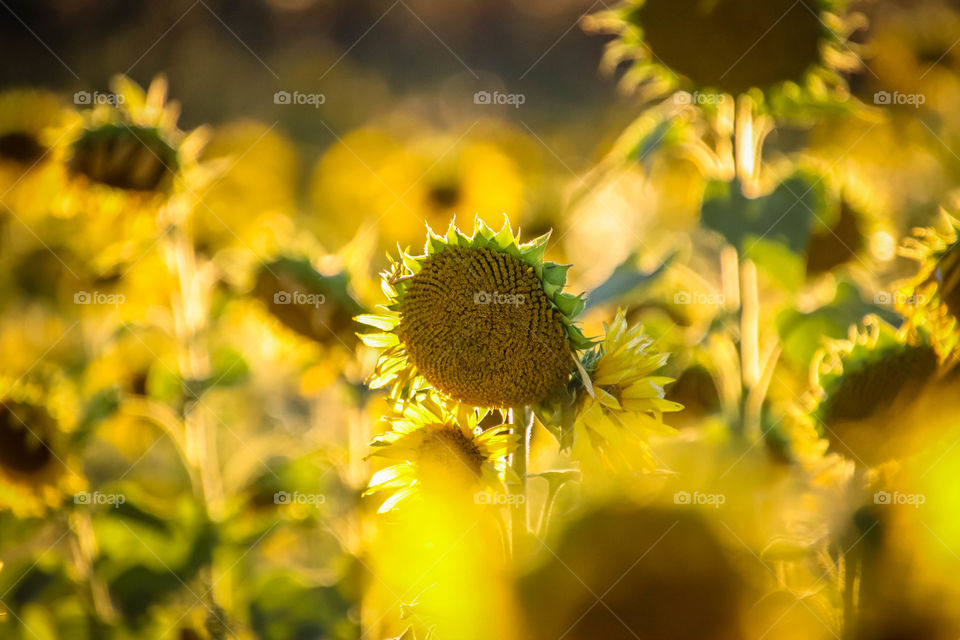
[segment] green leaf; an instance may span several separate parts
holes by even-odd
[[[676,253],[669,255],[663,262],[650,272],[642,272],[637,265],[639,254],[635,252],[629,255],[622,263],[618,265],[607,279],[587,295],[586,304],[587,309],[609,302],[614,301],[628,295],[634,297],[658,278],[674,260]]]
[[[584,310],[585,302],[581,296],[576,296],[564,293],[556,295],[553,299],[559,309],[567,318],[571,320],[579,315]]]
[[[98,424],[112,415],[118,409],[120,401],[119,389],[111,388],[100,391],[90,398],[85,407],[76,429],[71,435],[70,440],[72,445],[79,446],[85,442],[93,432]]]
[[[234,349],[226,347],[215,350],[211,356],[211,363],[213,372],[209,378],[209,386],[228,387],[237,385],[245,381],[249,378],[250,371],[249,366],[242,354]]]
[[[742,256],[753,260],[760,270],[792,292],[796,292],[803,284],[805,280],[805,258],[801,255],[793,252],[777,242],[764,238],[748,238],[749,250]]]
[[[805,250],[818,216],[822,216],[826,203],[824,189],[818,179],[810,175],[799,173],[783,182],[770,194],[751,199],[743,195],[739,181],[724,182],[714,181],[707,184],[701,214],[701,221],[704,227],[717,231],[732,245],[738,248],[742,254],[749,254],[759,238],[776,242],[799,254]]]

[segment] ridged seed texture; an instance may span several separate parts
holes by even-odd
[[[400,306],[399,338],[404,344],[410,359],[427,381],[440,391],[461,402],[481,407],[518,407],[536,403],[565,382],[573,364],[560,312],[552,307],[532,267],[515,257],[485,248],[450,247],[427,257],[420,272],[411,278]]]

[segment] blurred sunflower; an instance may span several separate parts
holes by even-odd
[[[929,419],[917,421],[916,413],[924,413],[925,400],[937,402],[937,394],[920,393],[934,389],[939,373],[935,348],[928,343],[910,340],[905,329],[897,330],[876,316],[864,317],[862,325],[851,327],[849,339],[831,340],[815,355],[811,370],[814,387],[807,399],[813,417],[818,421],[832,449],[869,466],[877,464],[905,453],[906,440],[921,426],[925,428],[934,422]]]
[[[22,514],[38,514],[46,507],[59,505],[64,494],[77,489],[77,479],[66,462],[69,456],[66,446],[66,436],[76,422],[77,408],[75,399],[62,377],[49,367],[41,366],[26,380],[9,376],[0,376],[0,504]]]
[[[640,325],[628,327],[624,310],[619,310],[613,323],[607,326],[603,342],[584,356],[582,365],[592,381],[592,393],[584,391],[579,394],[572,436],[572,457],[580,462],[581,470],[599,476],[609,469],[634,469],[653,470],[658,466],[649,445],[650,436],[671,435],[675,431],[663,422],[663,412],[680,411],[683,407],[678,403],[665,399],[665,386],[673,382],[672,378],[653,375],[665,365],[669,355],[652,350],[653,342]]]
[[[31,224],[47,211],[51,204],[51,198],[63,184],[64,176],[62,165],[71,131],[79,125],[80,116],[57,95],[41,91],[12,90],[0,94],[0,201],[26,223]],[[0,215],[6,214],[6,210],[0,210]]]
[[[217,179],[198,194],[203,203],[196,207],[191,218],[194,241],[199,252],[211,254],[222,248],[237,247],[251,249],[259,255],[271,255],[277,248],[268,244],[275,234],[284,230],[283,220],[296,210],[298,161],[296,149],[290,141],[267,125],[253,121],[240,121],[215,129],[203,150],[199,161],[205,164],[221,163],[226,166],[217,175]]]
[[[507,469],[507,457],[516,446],[519,436],[511,434],[509,426],[496,426],[483,430],[478,425],[487,414],[485,409],[466,408],[431,392],[399,406],[395,415],[387,418],[392,430],[375,438],[371,444],[375,448],[371,455],[399,462],[377,472],[372,478],[364,495],[385,492],[391,493],[379,509],[381,513],[392,510],[403,500],[425,490],[433,495],[451,492],[462,497],[464,490],[504,492],[503,479]]]
[[[798,95],[802,91],[823,98],[845,85],[837,70],[852,67],[856,59],[845,41],[857,22],[844,14],[846,2],[841,0],[770,0],[761,3],[750,0],[627,0],[618,6],[587,18],[584,25],[588,30],[614,34],[618,37],[608,45],[603,62],[605,69],[612,71],[623,62],[631,64],[623,80],[628,88],[639,88],[649,98],[660,98],[680,88],[689,88],[737,96],[754,88]]]
[[[555,223],[553,212],[560,209],[552,199],[541,151],[530,137],[495,123],[478,123],[461,137],[421,129],[416,137],[406,138],[381,129],[362,129],[345,136],[341,142],[331,147],[319,161],[313,175],[311,189],[319,235],[328,249],[336,250],[352,239],[374,243],[379,248],[412,246],[418,244],[423,223],[436,228],[444,226],[452,219],[465,226],[478,216],[488,224],[496,224],[504,212],[515,212],[523,226],[542,229]]]
[[[319,273],[308,260],[285,257],[270,262],[262,264],[256,275],[256,280],[252,291],[253,297],[261,301],[280,322],[297,333],[328,346],[340,345],[349,350],[356,344],[354,317],[364,311],[351,293],[349,276],[344,272],[327,275]]]
[[[941,362],[956,363],[959,332],[958,323],[960,316],[960,240],[957,233],[960,221],[941,210],[942,223],[940,231],[934,227],[914,228],[913,236],[905,239],[899,253],[916,261],[919,265],[918,272],[899,286],[895,302],[897,309],[907,320],[907,325],[912,335],[921,332],[930,336],[930,340]]]
[[[615,639],[736,640],[748,637],[743,631],[743,615],[751,602],[748,565],[737,561],[702,510],[611,505],[590,510],[578,516],[543,556],[539,565],[518,579],[518,597],[523,633],[517,636],[532,640],[554,640],[561,637],[573,640]],[[602,606],[598,606],[598,594],[602,594]]]
[[[885,104],[914,112],[918,106],[936,111],[955,132],[960,124],[955,105],[960,96],[960,53],[954,48],[960,35],[960,12],[949,3],[931,2],[916,2],[898,6],[892,3],[884,6],[872,19],[871,33],[866,45],[869,49],[872,87],[880,92],[872,96],[876,104]],[[912,98],[908,104],[891,99],[891,94],[899,94]]]
[[[142,255],[144,243],[158,232],[158,212],[176,196],[193,196],[196,189],[209,179],[209,173],[197,163],[197,157],[206,139],[206,129],[196,129],[188,133],[178,130],[179,105],[167,101],[167,82],[162,76],[155,78],[146,92],[127,78],[117,75],[112,84],[116,106],[102,103],[84,115],[84,125],[71,143],[66,164],[69,177],[60,199],[58,214],[83,228],[83,244],[78,243],[77,251],[82,251],[101,268],[107,268]]]
[[[394,398],[430,385],[459,401],[481,407],[518,407],[538,402],[566,382],[575,364],[574,351],[592,346],[573,321],[585,305],[581,297],[562,292],[568,267],[542,261],[549,234],[522,245],[506,221],[498,233],[478,219],[472,237],[465,236],[452,223],[444,238],[429,231],[425,256],[404,254],[383,274],[382,287],[390,302],[383,315],[362,315],[356,320],[383,331],[359,336],[368,346],[384,349],[369,382],[372,389],[391,385]]]

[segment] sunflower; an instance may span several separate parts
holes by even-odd
[[[264,245],[286,230],[292,213],[297,210],[297,178],[299,170],[297,152],[292,142],[269,126],[258,122],[245,120],[214,129],[198,160],[206,165],[219,164],[224,168],[217,172],[217,179],[201,192],[203,202],[192,214],[192,233],[197,250],[210,256],[225,248],[244,248],[263,255],[270,255],[274,247]]]
[[[71,131],[79,125],[79,115],[54,94],[29,90],[12,90],[0,94],[0,201],[18,217],[31,224],[44,214],[51,204],[51,197],[63,185],[64,175],[62,163]],[[7,211],[0,206],[0,217]]]
[[[477,496],[482,491],[504,492],[503,478],[507,471],[507,457],[516,445],[519,436],[512,435],[508,426],[495,426],[482,431],[478,425],[487,414],[487,410],[468,408],[457,404],[433,392],[428,392],[407,403],[399,403],[393,416],[387,418],[392,430],[375,438],[372,444],[374,451],[371,455],[399,462],[377,472],[372,478],[364,495],[386,491],[391,493],[378,511],[382,513],[391,510],[403,500],[422,490],[434,494],[473,489]]]
[[[866,99],[912,114],[921,106],[938,114],[939,124],[955,135],[960,125],[955,106],[960,84],[960,56],[956,48],[956,41],[960,33],[960,13],[951,3],[929,2],[916,2],[898,6],[893,3],[881,5],[871,19],[871,34],[865,45],[869,48],[871,74],[867,78],[871,92]]]
[[[344,272],[327,275],[320,274],[306,259],[282,257],[269,263],[263,264],[257,273],[252,295],[261,301],[280,322],[297,333],[329,346],[341,345],[349,349],[356,344],[354,316],[362,312],[362,308],[351,294],[348,274]]]
[[[907,320],[908,330],[914,335],[920,332],[927,333],[941,362],[955,362],[960,329],[957,322],[960,317],[960,240],[957,233],[960,221],[943,211],[941,230],[931,227],[914,229],[913,236],[905,239],[899,253],[919,263],[919,271],[912,277],[899,285],[895,302],[897,309]]]
[[[817,421],[832,450],[871,466],[905,453],[903,448],[911,432],[932,423],[931,417],[923,418],[931,401],[936,405],[938,393],[922,393],[936,389],[940,371],[935,349],[929,342],[911,339],[905,328],[898,330],[877,317],[869,314],[860,325],[851,327],[848,339],[829,341],[815,356],[811,370],[813,389],[804,399],[812,417]]]
[[[581,297],[562,292],[568,267],[542,261],[549,233],[522,245],[506,221],[498,233],[478,219],[472,237],[465,236],[452,223],[445,237],[429,232],[424,256],[404,254],[383,274],[382,287],[390,299],[386,314],[358,316],[358,321],[384,331],[360,336],[367,346],[385,348],[368,383],[373,389],[392,384],[394,398],[429,385],[459,401],[475,406],[511,408],[534,404],[565,383],[575,365],[574,351],[592,346],[572,320],[585,306]]]
[[[665,385],[674,382],[672,378],[653,375],[665,365],[669,355],[652,350],[653,342],[640,325],[628,327],[624,310],[618,310],[615,320],[607,327],[603,342],[584,356],[582,363],[592,382],[592,393],[585,390],[580,393],[573,428],[571,453],[585,472],[619,468],[653,470],[657,465],[649,446],[649,436],[673,434],[674,430],[663,423],[662,413],[682,410],[681,404],[665,399]]]
[[[28,379],[0,376],[0,503],[22,513],[39,513],[44,507],[57,505],[73,480],[66,458],[65,435],[75,422],[77,411],[74,399],[63,379],[54,370],[41,365]]]
[[[557,186],[547,168],[542,146],[533,137],[495,122],[479,122],[459,136],[409,124],[416,130],[416,136],[400,135],[387,128],[365,128],[350,133],[324,153],[314,171],[310,188],[318,234],[332,251],[355,239],[379,247],[408,246],[419,242],[423,222],[438,229],[452,220],[468,226],[476,215],[493,226],[505,211],[515,212],[525,229],[545,228],[560,208],[556,198]]]
[[[584,24],[587,30],[614,34],[618,37],[608,45],[603,66],[611,71],[624,61],[631,65],[624,80],[628,88],[638,87],[651,98],[663,97],[682,87],[737,96],[754,88],[786,94],[799,94],[801,88],[812,95],[824,98],[844,85],[834,68],[852,67],[854,56],[844,41],[857,22],[841,14],[846,3],[841,0],[770,0],[763,2],[752,0],[627,0],[613,9],[588,17]]]
[[[701,510],[650,506],[606,505],[581,514],[544,552],[540,563],[519,578],[517,588],[522,637],[532,640],[615,638],[733,640],[747,637],[742,628],[744,614],[757,597],[750,580],[758,578],[727,544]],[[602,594],[602,606],[598,605],[598,594]]]
[[[127,78],[118,75],[112,83],[116,104],[100,104],[85,114],[83,126],[71,142],[66,163],[68,180],[56,212],[84,229],[81,237],[99,239],[91,247],[88,241],[81,248],[91,254],[89,258],[107,268],[142,255],[142,244],[157,234],[157,214],[166,206],[175,202],[183,205],[175,215],[181,215],[198,188],[210,177],[210,171],[197,163],[197,157],[206,139],[206,131],[200,128],[187,133],[177,128],[179,105],[166,101],[167,83],[162,76],[155,79],[146,92]]]

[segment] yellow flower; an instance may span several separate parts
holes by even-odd
[[[8,207],[17,218],[32,226],[52,206],[52,198],[62,186],[64,179],[64,169],[62,165],[71,131],[79,125],[80,116],[57,96],[47,92],[27,90],[12,90],[0,94],[0,205],[0,217],[6,217]]]
[[[66,437],[75,424],[78,411],[74,396],[55,369],[40,364],[27,380],[5,376],[0,377],[0,504],[23,514],[40,514],[45,507],[58,506],[64,494],[75,488],[76,476],[70,469]]]
[[[476,215],[489,224],[496,224],[504,212],[515,213],[524,227],[543,227],[543,218],[550,218],[550,190],[539,143],[498,123],[480,122],[460,136],[419,129],[415,138],[396,135],[387,129],[364,128],[348,134],[321,157],[314,172],[311,187],[318,233],[329,250],[336,250],[353,239],[386,248],[399,244],[403,248],[420,242],[423,224],[439,229],[452,220],[468,226]]]
[[[327,275],[319,273],[308,260],[295,258],[282,257],[271,262],[263,264],[257,273],[252,293],[255,298],[260,300],[274,316],[288,328],[321,344],[352,349],[356,342],[354,316],[364,311],[351,294],[349,276],[344,272]]]
[[[299,169],[296,149],[292,143],[271,127],[255,121],[241,121],[216,129],[203,150],[200,161],[206,164],[217,163],[224,166],[210,186],[198,193],[202,201],[195,209],[192,216],[194,242],[201,252],[212,254],[223,248],[240,248],[261,255],[272,255],[276,245],[265,245],[287,229],[289,215],[297,209],[297,177]]]
[[[507,468],[507,457],[516,446],[518,437],[510,433],[508,426],[495,426],[482,431],[478,425],[487,414],[487,410],[462,407],[434,393],[428,393],[398,405],[394,416],[387,418],[392,430],[377,437],[372,443],[374,450],[371,455],[397,462],[377,472],[371,480],[365,495],[389,491],[389,496],[379,509],[381,513],[391,510],[403,500],[425,490],[432,495],[451,493],[462,496],[462,490],[473,490],[472,499],[484,491],[503,491],[503,481]]]
[[[934,426],[937,421],[928,412],[938,404],[947,406],[937,383],[941,372],[935,351],[928,341],[912,341],[905,329],[897,330],[877,317],[871,315],[864,318],[861,326],[852,326],[847,340],[831,340],[815,355],[811,371],[813,387],[803,400],[832,449],[869,467],[906,454],[916,432]]]
[[[895,302],[898,310],[907,320],[907,330],[914,340],[920,331],[927,334],[941,362],[956,363],[956,352],[960,330],[957,323],[960,316],[960,243],[957,232],[960,222],[942,210],[942,225],[940,230],[930,227],[914,229],[914,236],[905,239],[900,251],[901,255],[915,260],[919,265],[919,270],[914,276],[899,285]]]
[[[755,565],[747,562],[725,542],[720,525],[712,523],[704,510],[608,505],[580,514],[542,554],[541,561],[518,580],[518,601],[523,633],[517,635],[527,640],[589,640],[619,638],[691,640],[743,639],[742,621],[744,612],[757,601]],[[594,594],[603,598],[600,604]]]
[[[789,93],[799,94],[801,89],[822,97],[845,84],[833,69],[850,67],[852,54],[845,40],[854,23],[840,15],[846,3],[829,0],[768,0],[764,2],[749,0],[722,0],[711,2],[696,0],[627,0],[615,8],[590,17],[586,22],[587,29],[618,35],[608,46],[604,60],[604,67],[612,72],[622,61],[632,64],[623,79],[629,88],[639,87],[651,97],[660,97],[679,88],[693,88],[737,96],[756,88],[767,91],[789,87]]]
[[[178,129],[179,105],[166,101],[167,83],[163,77],[156,78],[146,92],[127,78],[119,76],[112,81],[116,104],[100,104],[85,114],[84,125],[71,143],[66,164],[69,178],[61,194],[55,212],[77,227],[68,237],[77,253],[84,255],[102,271],[141,257],[163,224],[182,219],[196,198],[196,191],[211,175],[196,162],[207,132],[203,128],[186,133]],[[158,226],[158,214],[169,206],[164,220]]]
[[[385,349],[368,384],[374,388],[391,385],[396,398],[429,385],[461,402],[484,407],[518,407],[536,403],[565,383],[575,364],[574,351],[592,346],[572,321],[583,308],[582,298],[562,292],[568,267],[542,261],[548,235],[521,245],[507,222],[497,233],[478,220],[472,237],[464,236],[452,223],[445,237],[429,232],[425,255],[415,257],[404,253],[383,276],[382,286],[390,301],[386,314],[358,316],[357,321],[379,328],[384,332],[359,336],[369,346]]]
[[[960,13],[948,3],[909,3],[901,6],[893,5],[876,12],[871,21],[871,33],[866,45],[869,49],[871,73],[866,77],[872,85],[870,94],[878,90],[892,110],[898,108],[913,114],[919,106],[937,113],[939,125],[953,133],[957,132],[960,121],[955,108],[957,93],[960,89],[958,74],[960,64],[955,47],[957,36],[960,31]]]
[[[592,381],[592,390],[584,390],[579,395],[571,442],[572,457],[580,462],[581,470],[588,473],[599,473],[612,469],[632,469],[653,470],[658,466],[649,446],[650,436],[672,435],[675,431],[663,422],[663,412],[681,411],[682,405],[665,399],[665,385],[674,382],[671,378],[653,375],[666,364],[669,355],[652,350],[653,340],[643,332],[643,326],[628,327],[624,310],[619,310],[613,323],[606,327],[606,334],[602,343],[583,358],[583,367]]]

